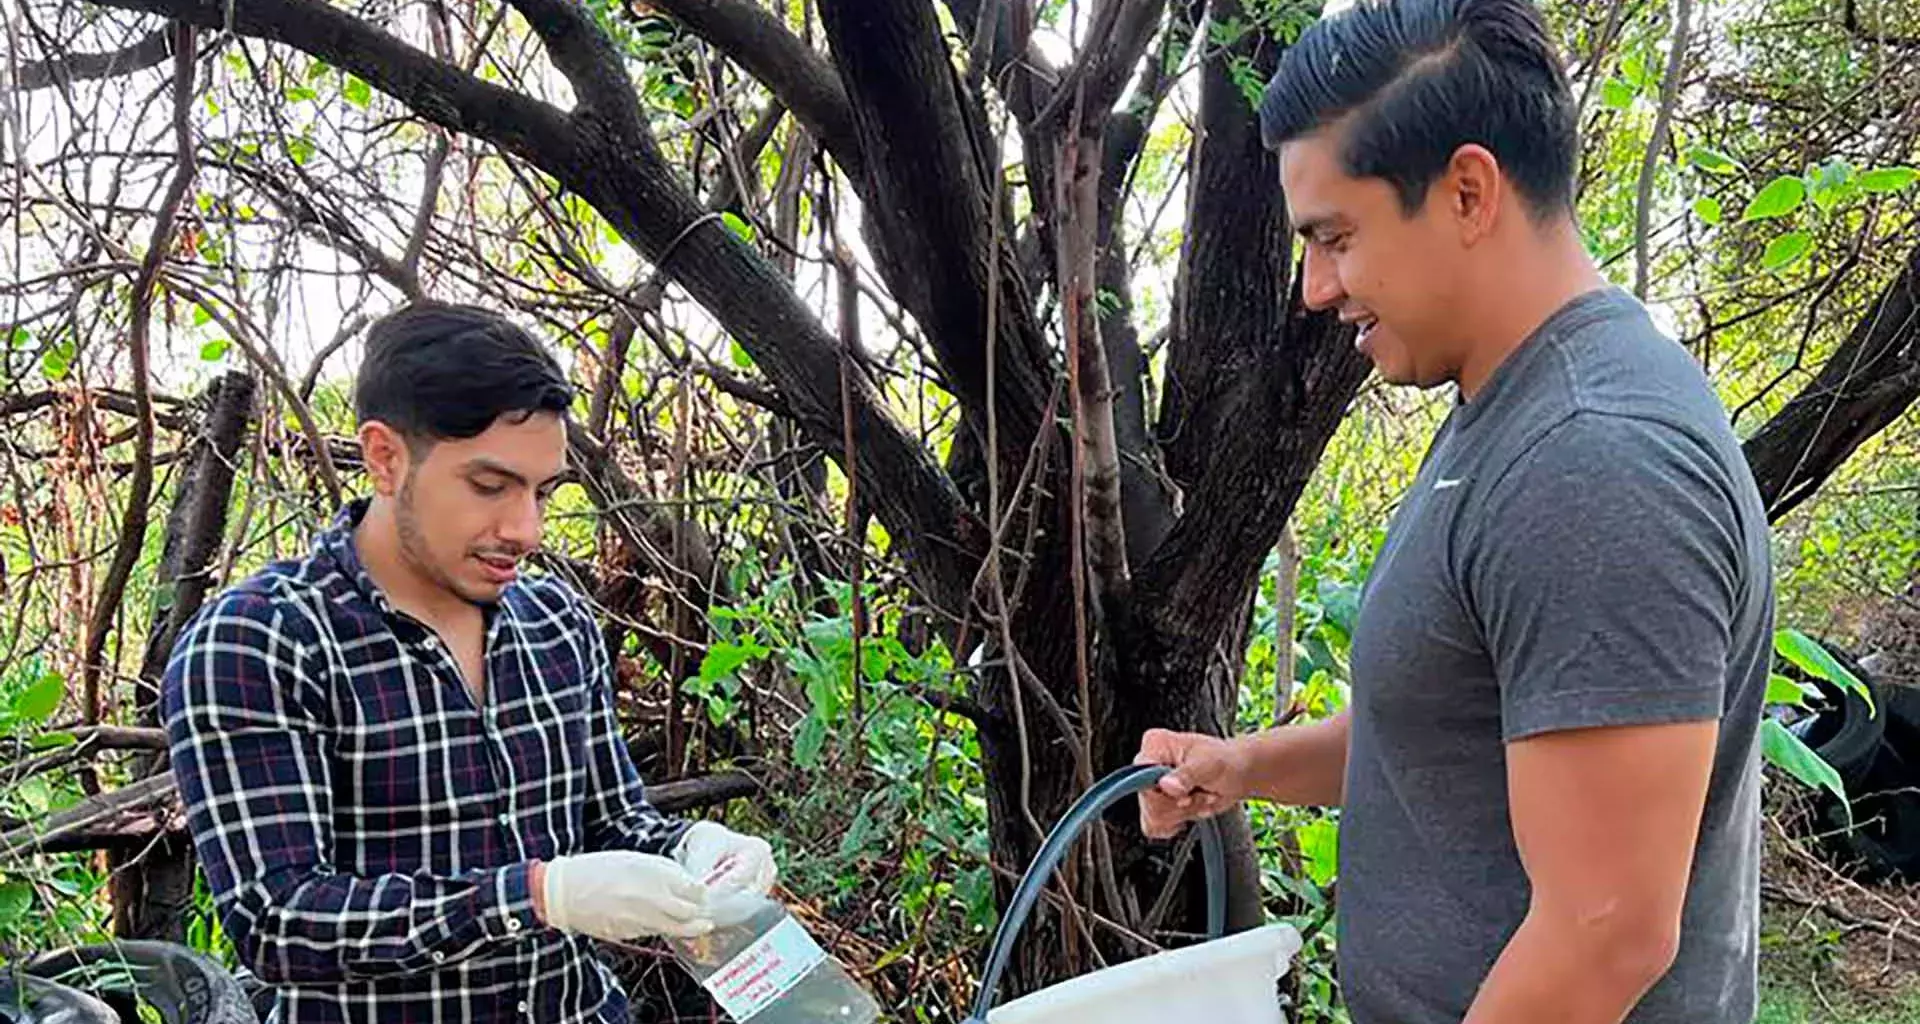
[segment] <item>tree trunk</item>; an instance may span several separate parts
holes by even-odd
[[[210,570],[225,536],[236,463],[252,410],[256,381],[246,372],[229,372],[212,385],[208,417],[170,511],[158,574],[163,596],[152,617],[136,690],[138,724],[146,727],[159,725],[159,681],[179,632],[201,607],[211,582]],[[186,916],[192,902],[195,863],[191,844],[183,836],[168,834],[149,849],[109,852],[114,934],[119,938],[186,942]],[[136,774],[145,777],[168,770],[164,751],[141,759]]]

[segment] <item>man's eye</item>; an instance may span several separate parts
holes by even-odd
[[[483,483],[479,481],[470,481],[470,484],[476,492],[484,496],[497,496],[505,492],[504,485]]]

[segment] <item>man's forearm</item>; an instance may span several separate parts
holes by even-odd
[[[276,984],[325,983],[439,970],[468,957],[492,943],[518,941],[543,923],[533,912],[535,870],[525,863],[453,878],[397,873],[368,878],[314,870],[239,885],[235,899],[224,908],[223,920],[245,964],[263,980]]]
[[[1536,910],[1523,921],[1489,974],[1463,1024],[1537,1024],[1543,1020],[1563,1024],[1619,1024],[1672,963],[1671,945],[1652,937],[1642,938],[1624,929],[1584,926],[1570,919],[1557,920]]]
[[[1250,756],[1251,797],[1298,806],[1338,806],[1342,801],[1351,716],[1344,710],[1330,719],[1306,725],[1284,726],[1244,737]]]

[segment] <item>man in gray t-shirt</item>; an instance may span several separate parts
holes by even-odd
[[[1745,1024],[1754,1018],[1758,930],[1759,734],[1773,605],[1765,512],[1723,408],[1690,355],[1656,329],[1639,301],[1605,282],[1583,247],[1573,216],[1574,108],[1545,27],[1528,0],[1390,0],[1359,5],[1315,25],[1285,55],[1260,111],[1304,249],[1304,301],[1358,325],[1357,343],[1391,383],[1457,387],[1458,400],[1396,512],[1365,587],[1353,645],[1351,708],[1327,721],[1230,739],[1153,731],[1143,738],[1140,759],[1176,768],[1142,799],[1143,828],[1157,837],[1248,797],[1342,806],[1337,938],[1343,993],[1357,1024]]]

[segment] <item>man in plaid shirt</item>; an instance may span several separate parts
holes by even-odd
[[[712,823],[669,819],[650,805],[616,727],[610,657],[582,598],[554,579],[520,576],[517,565],[539,545],[544,504],[565,469],[565,416],[574,394],[553,358],[525,330],[483,309],[422,302],[372,326],[354,397],[371,497],[349,504],[304,560],[276,563],[219,596],[184,630],[166,670],[163,704],[173,769],[222,922],[247,969],[277,989],[276,1018],[284,1024],[375,1021],[627,1021],[626,1000],[590,941],[697,935],[713,927],[704,912],[708,884],[765,891],[776,873],[768,844]]]

